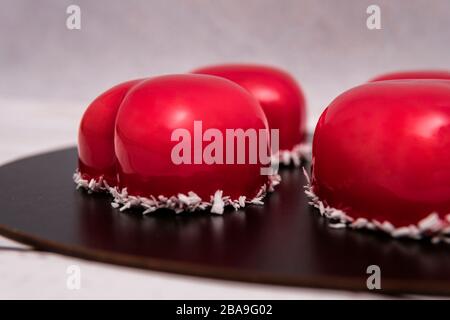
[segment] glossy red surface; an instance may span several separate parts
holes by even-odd
[[[97,179],[102,176],[112,185],[116,184],[117,180],[116,158],[114,150],[114,129],[117,112],[123,99],[130,88],[143,80],[139,79],[122,83],[111,88],[96,98],[88,107],[83,116],[80,124],[78,137],[79,169],[85,179]]]
[[[293,147],[303,141],[305,137],[306,115],[305,99],[300,87],[291,75],[279,69],[271,67],[259,65],[235,64],[209,66],[192,71],[193,73],[214,75],[226,78],[238,84],[246,89],[254,95],[261,105],[267,117],[271,129],[280,129],[279,146],[279,150],[292,150]]]
[[[438,70],[416,70],[414,71],[404,71],[388,73],[379,76],[371,80],[371,82],[378,81],[388,80],[411,79],[435,79],[450,80],[450,71]]]
[[[226,129],[267,129],[267,120],[258,102],[242,88],[230,81],[217,77],[190,74],[163,76],[144,81],[132,89],[124,100],[118,113],[116,125],[116,152],[119,162],[120,186],[128,188],[130,193],[144,195],[172,195],[193,191],[206,200],[218,190],[223,190],[225,195],[231,196],[235,199],[241,195],[254,197],[262,185],[267,182],[267,177],[260,174],[261,164],[174,164],[171,158],[171,150],[178,142],[171,142],[171,135],[175,129],[187,129],[194,141],[194,121],[202,121],[203,132],[210,128],[218,129],[226,138]],[[192,160],[196,148],[192,147]],[[202,149],[207,144],[203,142]],[[246,154],[248,160],[248,148]]]
[[[202,133],[211,128],[218,129],[225,139],[227,129],[268,129],[266,117],[261,107],[253,96],[236,84],[223,78],[190,74],[165,76],[119,85],[96,99],[83,118],[80,133],[80,169],[83,174],[94,172],[98,177],[104,172],[109,177],[115,174],[120,188],[127,188],[130,195],[153,196],[170,196],[193,191],[207,201],[218,190],[224,190],[223,195],[236,199],[242,195],[252,198],[269,179],[261,174],[259,169],[264,166],[259,161],[255,164],[208,164],[202,159],[202,164],[175,164],[171,156],[172,150],[180,141],[171,141],[172,133],[177,129],[187,129],[192,139],[192,161],[195,153],[194,140],[197,135],[194,132],[194,121],[202,121]],[[211,142],[200,142],[201,151]],[[244,152],[249,160],[249,148]],[[224,140],[224,158],[226,149]],[[90,169],[95,166],[95,171]]]
[[[437,80],[398,80],[368,83],[352,89],[342,94],[334,100],[322,114],[315,131],[313,143],[313,155],[312,182],[314,192],[329,206],[344,210],[347,214],[354,218],[361,217],[391,222],[396,226],[415,224],[421,219],[436,211],[442,218],[450,212],[450,82]]]

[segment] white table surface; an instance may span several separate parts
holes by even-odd
[[[327,299],[359,299],[386,298],[379,295],[341,291],[307,289],[224,281],[141,270],[87,261],[51,253],[38,252],[0,236],[0,299],[45,299],[50,298],[73,299],[92,299],[97,298],[120,299]],[[0,99],[0,163],[4,163],[21,157],[76,144],[77,125],[87,103],[81,102],[68,103],[25,101]],[[71,265],[79,265],[81,272],[81,290],[69,290],[66,285],[67,277],[66,270]]]

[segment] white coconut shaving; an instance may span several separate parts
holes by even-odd
[[[311,144],[307,142],[295,145],[291,150],[281,150],[274,154],[273,161],[287,166],[292,164],[296,167],[300,167],[303,159],[309,159],[311,156]]]
[[[314,192],[311,183],[309,175],[303,167],[303,171],[308,184],[304,186],[305,193],[309,199],[309,204],[317,208],[321,215],[329,220],[329,226],[336,229],[341,228],[379,230],[395,238],[408,238],[417,239],[430,238],[432,243],[436,243],[443,242],[450,243],[450,228],[448,224],[450,221],[450,214],[446,215],[445,220],[440,218],[437,213],[431,213],[426,217],[421,220],[416,225],[412,225],[401,227],[395,227],[388,221],[381,222],[376,220],[369,220],[365,218],[359,218],[355,219],[348,215],[342,210],[325,205]]]
[[[129,195],[126,188],[120,190],[116,187],[110,187],[106,181],[102,178],[97,180],[93,179],[89,180],[83,179],[82,175],[78,171],[73,175],[73,179],[78,188],[86,189],[89,192],[109,192],[113,197],[112,207],[117,208],[122,211],[132,208],[144,208],[143,214],[151,213],[159,209],[169,209],[177,213],[211,209],[210,212],[216,214],[223,214],[225,207],[230,206],[237,210],[251,204],[259,205],[263,204],[263,199],[266,195],[274,190],[274,187],[280,183],[281,178],[278,174],[269,176],[269,181],[261,187],[258,193],[253,199],[247,200],[245,196],[240,196],[236,201],[227,196],[223,196],[223,190],[218,190],[210,197],[209,201],[202,200],[196,193],[191,191],[187,195],[180,193],[176,196],[166,197],[161,195],[157,197],[145,197]]]

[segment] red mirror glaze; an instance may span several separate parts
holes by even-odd
[[[175,129],[184,128],[194,137],[194,121],[202,121],[203,132],[210,128],[219,129],[225,138],[227,129],[268,129],[265,115],[257,101],[242,88],[230,81],[217,77],[190,74],[163,76],[147,80],[132,89],[122,103],[117,117],[115,141],[120,170],[119,177],[121,187],[127,187],[130,194],[147,195],[172,195],[193,191],[206,200],[218,190],[223,190],[224,195],[236,198],[242,195],[252,198],[267,181],[267,177],[260,174],[261,164],[174,164],[171,160],[171,150],[178,142],[171,142],[171,134]],[[246,153],[248,160],[248,149]]]
[[[374,82],[362,85],[345,92],[335,99],[322,114],[315,131],[313,145],[312,187],[315,194],[327,205],[342,210],[353,218],[363,217],[381,222],[388,221],[397,227],[413,224],[436,211],[443,220],[450,211],[450,82],[437,80],[399,80]]]
[[[268,135],[267,119],[261,107],[255,98],[240,86],[226,79],[204,75],[171,75],[127,82],[119,85],[102,94],[90,105],[81,122],[79,140],[80,172],[84,180],[105,178],[109,185],[117,186],[119,190],[127,187],[128,195],[150,197],[163,195],[168,197],[192,191],[206,201],[218,190],[223,190],[223,195],[237,199],[241,196],[246,196],[248,200],[253,199],[263,187],[268,185],[269,177],[261,174],[260,169],[267,166],[259,161],[254,164],[236,164],[206,164],[202,158],[202,164],[175,164],[171,157],[172,149],[180,142],[171,140],[173,131],[177,129],[186,129],[194,141],[194,121],[202,121],[202,134],[209,128],[217,129],[226,138],[226,129],[265,129]],[[202,149],[210,142],[200,142]],[[248,147],[245,151],[245,158],[249,159]],[[195,148],[192,141],[192,161]],[[226,147],[224,142],[224,157],[226,157]]]
[[[433,79],[450,80],[450,71],[440,70],[417,70],[413,71],[406,71],[394,72],[381,75],[371,80],[371,82],[389,80],[412,79]]]
[[[114,150],[114,131],[116,116],[120,105],[123,99],[130,88],[143,80],[139,79],[122,83],[113,87],[100,95],[89,105],[82,118],[79,129],[78,141],[79,163],[79,169],[84,179],[88,180],[93,179],[98,179],[103,176],[107,180],[110,185],[115,185],[117,173],[116,164],[116,158]]]
[[[193,73],[202,74],[207,74],[226,78],[238,84],[246,89],[255,96],[261,105],[267,117],[270,129],[279,129],[280,136],[279,143],[279,150],[291,150],[296,146],[304,142],[306,126],[306,114],[305,99],[302,90],[293,77],[284,71],[273,67],[259,65],[239,64],[227,64],[210,66],[194,70]]]

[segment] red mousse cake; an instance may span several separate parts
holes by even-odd
[[[443,80],[398,80],[373,82],[356,87],[338,96],[326,109],[321,116],[314,134],[312,154],[312,176],[306,192],[314,206],[318,208],[322,215],[330,218],[334,227],[368,228],[381,230],[394,237],[431,238],[433,242],[449,241],[450,231],[450,82]]]
[[[193,73],[202,74],[207,74],[226,78],[238,84],[250,92],[260,103],[267,117],[270,129],[279,129],[279,146],[276,156],[282,164],[288,165],[292,163],[298,167],[301,163],[302,158],[309,157],[310,151],[310,147],[306,142],[306,114],[305,99],[302,91],[299,85],[291,75],[284,71],[277,68],[260,65],[236,64],[224,64],[204,67],[193,71]]]
[[[278,182],[279,176],[266,169],[270,166],[270,136],[266,117],[257,100],[243,88],[228,80],[214,76],[189,74],[185,75],[171,75],[125,82],[110,89],[93,101],[84,114],[79,131],[79,168],[73,177],[78,186],[92,191],[108,191],[114,198],[112,205],[123,210],[132,207],[143,207],[146,214],[161,208],[171,209],[177,212],[209,209],[212,213],[222,213],[225,206],[229,205],[237,209],[251,203],[260,205],[262,199]],[[255,141],[246,140],[245,134],[254,133]],[[259,155],[266,153],[266,157],[255,157]]]
[[[415,70],[413,71],[403,71],[387,73],[382,75],[378,76],[371,80],[371,82],[378,81],[408,79],[433,79],[450,80],[450,71],[440,70]]]

